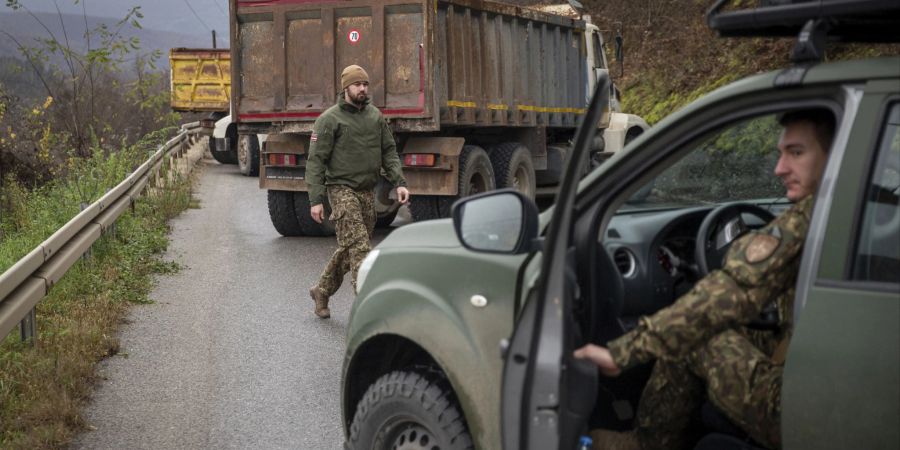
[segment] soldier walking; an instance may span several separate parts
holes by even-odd
[[[351,272],[351,282],[355,293],[357,289],[357,275],[360,264],[370,250],[370,243],[376,220],[373,191],[383,168],[387,178],[396,188],[398,201],[402,204],[408,203],[409,196],[393,136],[380,111],[369,103],[368,88],[370,79],[364,69],[357,65],[350,65],[343,70],[341,76],[342,93],[338,97],[337,103],[328,109],[316,120],[311,138],[306,173],[311,208],[310,212],[312,219],[321,224],[324,219],[323,202],[327,193],[332,210],[329,219],[334,223],[338,247],[326,265],[317,284],[310,289],[310,295],[315,303],[315,314],[322,319],[330,318],[329,299],[339,288],[346,273]]]

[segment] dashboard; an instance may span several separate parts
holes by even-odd
[[[623,307],[620,317],[626,324],[642,315],[649,315],[671,304],[690,289],[701,277],[695,258],[697,233],[704,219],[717,205],[673,209],[641,210],[619,213],[613,217],[601,241],[603,247],[612,258],[623,282]],[[765,225],[764,221],[745,213],[743,218],[750,229],[759,228]],[[784,206],[780,205],[771,212],[777,215]]]

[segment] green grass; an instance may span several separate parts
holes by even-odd
[[[177,264],[162,261],[160,257],[167,246],[168,220],[192,205],[190,178],[176,176],[168,185],[151,189],[136,202],[134,210],[121,215],[113,233],[108,233],[94,244],[90,257],[75,264],[37,307],[38,339],[31,345],[20,342],[17,329],[0,341],[0,448],[56,448],[65,446],[86,425],[80,415],[80,410],[88,396],[95,378],[94,367],[99,360],[118,353],[117,330],[130,304],[148,302],[154,275],[178,271]],[[93,158],[77,162],[69,177],[35,191],[28,191],[7,180],[3,186],[0,246],[0,271],[5,269],[36,246],[79,211],[79,201],[93,201],[122,179],[139,162],[148,156],[145,148],[139,146],[111,155],[95,154]]]

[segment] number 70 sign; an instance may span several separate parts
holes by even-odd
[[[352,44],[358,44],[361,38],[361,33],[356,29],[352,29],[348,32],[347,37],[348,41]]]

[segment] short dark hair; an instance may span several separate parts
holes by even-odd
[[[831,146],[835,131],[836,125],[836,121],[834,115],[830,110],[822,108],[815,108],[813,109],[806,109],[789,111],[782,114],[778,117],[778,121],[781,126],[786,127],[792,124],[805,121],[813,124],[816,138],[823,150],[827,153]]]

